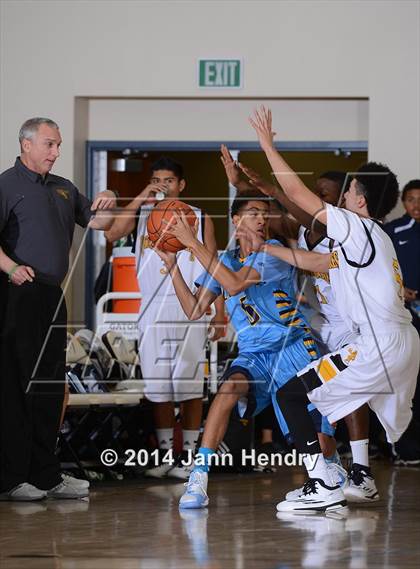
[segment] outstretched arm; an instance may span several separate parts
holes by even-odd
[[[238,192],[246,191],[247,190],[252,189],[252,185],[243,179],[241,177],[241,170],[237,162],[233,158],[227,147],[223,143],[221,146],[221,161],[225,169],[226,175],[230,184],[236,188]]]
[[[153,184],[149,184],[146,188],[123,208],[117,214],[110,228],[106,231],[105,236],[109,242],[114,242],[130,234],[135,229],[137,212],[140,207],[145,204],[153,204],[157,201],[155,197],[155,193],[166,191],[163,185]]]
[[[292,249],[270,244],[266,244],[261,247],[261,250],[272,256],[276,257],[298,268],[312,272],[328,272],[331,254],[330,253],[326,254],[307,251],[302,249]]]
[[[91,211],[95,212],[95,216],[88,222],[88,227],[92,229],[107,231],[111,227],[114,220],[116,203],[116,197],[113,191],[106,190],[98,193],[91,207]]]
[[[250,185],[256,188],[266,195],[274,199],[280,203],[297,221],[293,223],[292,219],[285,220],[286,224],[287,237],[291,231],[294,232],[296,239],[300,224],[308,228],[316,231],[320,236],[325,233],[325,226],[316,222],[313,217],[299,207],[287,197],[283,190],[275,185],[264,180],[260,174],[251,168],[239,162],[239,167],[248,178]]]
[[[325,254],[307,251],[300,249],[293,249],[281,246],[270,244],[265,241],[256,233],[249,230],[239,230],[238,233],[242,238],[247,240],[250,248],[254,251],[262,251],[285,262],[298,268],[312,272],[328,272],[331,254]]]
[[[254,117],[249,119],[250,123],[256,131],[261,147],[265,153],[275,176],[287,197],[297,206],[321,223],[327,225],[327,216],[325,207],[323,201],[308,189],[302,181],[297,175],[288,165],[275,148],[273,140],[275,134],[272,130],[272,120],[271,111],[262,106],[260,110],[254,112]]]

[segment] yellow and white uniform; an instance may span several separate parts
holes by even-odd
[[[298,374],[307,386],[319,385],[308,393],[309,398],[332,424],[367,403],[377,415],[385,430],[389,442],[396,442],[406,429],[411,419],[411,408],[419,367],[420,344],[418,335],[411,322],[411,315],[404,306],[402,278],[394,247],[390,239],[377,222],[327,204],[327,234],[340,245],[332,254],[329,272],[338,312],[350,330],[358,329],[361,333],[354,342],[335,352],[321,358]]]
[[[313,298],[309,299],[312,307],[317,311],[310,321],[310,325],[316,336],[318,336],[329,352],[337,350],[342,347],[355,340],[359,331],[350,329],[339,313],[336,304],[336,298],[331,285],[329,271],[322,273],[305,272],[305,277],[309,279],[314,293]],[[308,241],[308,229],[301,227],[299,231],[298,244],[299,249],[327,254],[333,251],[334,241],[328,237],[320,239],[311,245]],[[308,289],[306,288],[305,293],[308,297]]]
[[[136,259],[137,275],[142,298],[139,319],[139,354],[142,373],[145,383],[145,394],[152,402],[182,401],[197,398],[203,396],[204,369],[208,322],[206,317],[192,323],[186,318],[175,292],[171,278],[159,256],[151,247],[147,232],[147,222],[152,206],[144,206],[140,211],[136,243]],[[193,289],[195,280],[203,271],[202,266],[189,251],[183,250],[177,254],[177,262],[188,287]],[[203,243],[203,231],[201,210],[193,208],[198,220],[198,239]]]

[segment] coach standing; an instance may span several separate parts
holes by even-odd
[[[49,173],[60,153],[61,138],[58,125],[49,119],[35,118],[25,121],[19,133],[21,155],[17,158],[14,166],[0,175],[0,500],[37,500],[47,496],[53,498],[77,498],[87,496],[88,490],[68,483],[61,478],[58,459],[54,454],[64,393],[66,328],[67,318],[65,300],[60,286],[67,273],[75,223],[85,227],[107,230],[113,221],[110,212],[103,211],[115,207],[115,195],[108,191],[99,193],[93,204],[68,180]]]

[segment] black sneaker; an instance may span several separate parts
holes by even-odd
[[[380,496],[377,490],[375,482],[371,474],[370,468],[354,463],[349,474],[348,484],[344,489],[344,495],[349,502],[371,502],[379,500]]]

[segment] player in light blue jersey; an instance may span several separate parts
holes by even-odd
[[[217,296],[223,293],[231,321],[237,333],[240,354],[232,363],[222,380],[222,384],[209,410],[202,441],[186,491],[180,502],[181,508],[195,508],[204,507],[208,505],[207,488],[209,466],[226,430],[231,411],[238,404],[239,414],[244,418],[260,412],[272,402],[283,433],[288,434],[288,428],[280,411],[276,398],[276,391],[306,365],[317,358],[317,349],[304,318],[299,311],[294,298],[293,269],[290,265],[268,255],[252,252],[246,239],[239,238],[239,246],[232,251],[225,252],[220,259],[214,257],[195,237],[193,231],[183,217],[178,217],[176,225],[169,229],[198,259],[206,270],[197,280],[197,291],[194,295],[185,282],[176,262],[176,255],[157,251],[169,270],[177,295],[186,314],[191,321],[201,317]],[[236,198],[232,205],[231,215],[236,228],[247,227],[265,238],[268,226],[269,207],[266,196],[257,191],[251,191]],[[333,432],[329,423],[323,421],[323,429],[329,436]],[[331,447],[326,449],[326,454],[333,454]],[[324,442],[331,441],[331,437],[322,437]],[[313,415],[320,419],[319,413],[315,409]],[[322,427],[318,420],[318,431]],[[279,245],[278,241],[269,241]]]

